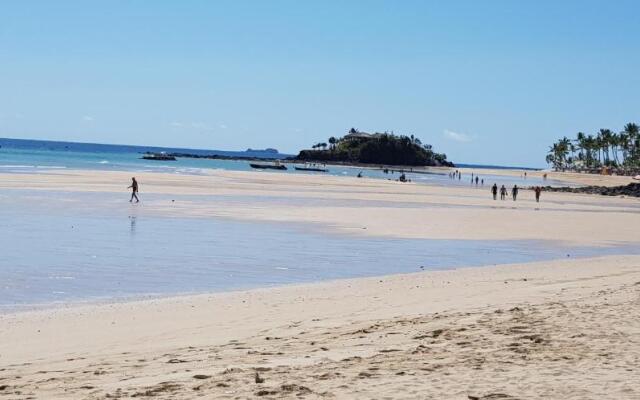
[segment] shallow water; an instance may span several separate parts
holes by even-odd
[[[612,254],[640,254],[636,246],[579,247],[536,241],[417,240],[365,237],[320,232],[305,225],[252,223],[205,218],[179,218],[159,216],[141,212],[142,208],[122,206],[122,199],[115,208],[115,198],[96,203],[97,194],[83,194],[84,208],[72,201],[66,201],[62,193],[31,194],[16,191],[0,195],[0,307],[5,310],[64,302],[105,300],[143,296],[208,292],[355,277],[371,276],[470,266],[516,263],[562,258]]]
[[[50,170],[65,169],[159,172],[193,175],[203,175],[217,169],[237,171],[252,171],[248,161],[180,158],[175,161],[165,162],[142,160],[140,153],[134,152],[124,146],[122,152],[71,151],[36,149],[19,149],[4,147],[0,149],[0,173],[42,173]],[[567,186],[567,183],[533,177],[528,178],[486,174],[481,174],[480,178],[484,179],[486,191],[494,183],[509,186],[516,184],[520,186],[547,185]],[[471,175],[463,175],[461,179],[449,179],[448,175],[440,171],[433,171],[429,173],[406,173],[408,179],[416,183],[461,186],[477,186],[470,183]],[[391,172],[386,174],[381,170],[342,166],[327,166],[328,175],[356,177],[360,171],[367,178],[396,180],[401,174]],[[284,171],[267,170],[271,173],[300,174],[325,174],[312,172],[298,171],[288,163],[288,170]],[[253,171],[266,172],[261,170]]]

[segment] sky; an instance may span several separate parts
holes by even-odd
[[[273,147],[290,154],[333,136],[341,136],[352,127],[369,132],[384,131],[417,136],[454,162],[542,167],[548,146],[559,137],[606,128],[620,131],[626,122],[640,122],[640,1],[474,1],[329,1],[221,1],[65,1],[7,1],[0,8],[0,137],[236,150]]]

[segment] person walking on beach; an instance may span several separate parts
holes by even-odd
[[[503,184],[500,189],[500,196],[501,200],[505,200],[506,199],[507,191],[506,187]]]
[[[132,192],[130,202],[132,202],[135,197],[136,203],[140,202],[137,196],[138,190],[138,183],[135,178],[136,177],[132,177],[132,182],[130,186],[128,188],[132,189]]]
[[[517,186],[518,185],[514,185],[512,189],[512,193],[513,201],[516,201],[519,189]]]
[[[478,186],[479,178],[476,174],[475,181],[475,185]]]
[[[497,199],[497,195],[498,189],[497,184],[494,183],[494,184],[491,189],[492,194],[493,196],[493,200],[495,200]]]
[[[536,201],[536,202],[540,203],[539,202],[541,191],[542,190],[540,186],[536,186],[534,189]]]

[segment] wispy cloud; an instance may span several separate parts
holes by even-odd
[[[94,120],[94,118],[92,116],[86,115],[82,117],[82,120],[88,122],[90,122]]]
[[[456,132],[448,130],[444,130],[444,136],[448,139],[458,142],[471,142],[473,139],[473,137],[467,134],[463,133]]]
[[[170,126],[174,128],[182,128],[198,130],[209,130],[209,128],[207,124],[203,122],[198,121],[188,122],[174,121],[170,123]]]
[[[227,129],[227,125],[223,123],[222,123],[218,126],[222,129]]]

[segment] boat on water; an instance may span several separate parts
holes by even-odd
[[[146,160],[167,161],[174,161],[177,159],[172,155],[168,154],[164,152],[159,152],[161,153],[145,153],[141,158]]]
[[[295,170],[301,171],[320,172],[329,172],[329,170],[315,167],[304,167],[294,166]]]
[[[272,164],[262,164],[250,163],[250,167],[257,169],[266,169],[283,170],[287,170],[287,166],[278,163],[277,161],[276,163]]]

